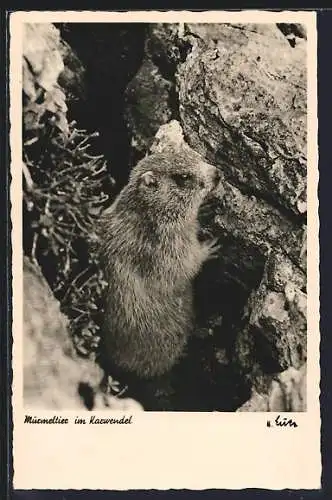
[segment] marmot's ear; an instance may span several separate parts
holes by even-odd
[[[156,177],[153,171],[147,171],[143,173],[140,178],[140,182],[146,186],[151,187],[156,186],[157,182],[157,181]]]

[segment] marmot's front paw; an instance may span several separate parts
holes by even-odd
[[[218,242],[218,238],[214,238],[212,239],[207,241],[203,243],[203,247],[206,252],[207,259],[211,259],[218,258],[219,256],[219,251],[221,247],[221,246]]]

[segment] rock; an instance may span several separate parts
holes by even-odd
[[[63,71],[64,67],[63,61],[59,51],[60,45],[60,39],[58,30],[53,25],[48,23],[38,24],[30,24],[28,23],[24,25],[24,41],[23,46],[24,70],[30,69],[26,74],[24,71],[24,91],[31,101],[36,100],[38,91],[32,84],[29,78],[29,74],[33,74],[36,84],[46,91],[51,91],[56,83],[59,75]],[[27,82],[25,79],[27,76]]]
[[[306,31],[306,27],[303,25],[295,23],[289,23],[291,24],[283,23],[277,23],[277,26],[279,30],[283,33],[291,47],[295,47],[300,41],[304,39],[305,41],[307,38]]]
[[[64,67],[59,76],[58,81],[60,85],[65,91],[67,100],[85,100],[86,96],[86,69],[77,55],[67,43],[62,38],[59,49],[63,59]]]
[[[248,301],[246,309],[247,324],[238,335],[236,343],[236,359],[244,373],[249,377],[254,386],[260,383],[258,377],[267,370],[277,372],[293,367],[299,369],[306,360],[307,344],[306,297],[306,275],[290,261],[284,254],[277,252],[272,252],[267,259],[262,280],[257,290],[253,291]]]
[[[191,45],[187,39],[184,32],[184,25],[181,23],[176,24],[170,23],[154,23],[149,25],[145,47],[145,51],[160,69],[164,76],[173,81],[179,64],[185,61],[187,56],[187,52],[191,49]]]
[[[193,43],[193,36],[197,41],[198,44],[201,40],[206,45],[215,46],[219,45],[224,46],[231,50],[238,48],[245,44],[249,33],[258,40],[261,36],[270,37],[272,32],[274,38],[282,39],[282,36],[275,29],[276,25],[269,23],[189,23],[185,25],[184,32],[184,36],[191,37],[191,43]],[[233,33],[235,35],[230,37],[229,33]]]
[[[169,102],[172,94],[172,84],[161,76],[157,66],[147,57],[138,72],[128,86],[125,95],[126,100],[125,113],[126,122],[131,134],[131,145],[142,157],[151,145],[153,138],[160,126],[166,123],[171,119],[172,113],[169,106]]]
[[[142,409],[140,404],[132,400],[120,399],[104,394],[100,388],[104,373],[98,365],[87,359],[78,358],[68,332],[68,319],[61,313],[59,303],[54,297],[38,266],[32,262],[28,258],[24,258],[24,267],[23,276],[24,294],[23,347],[24,405],[28,408],[61,410],[82,409],[101,409],[109,407],[113,409]]]
[[[302,256],[301,252],[305,228],[295,224],[275,207],[264,200],[252,195],[243,194],[237,187],[224,180],[221,185],[220,191],[216,193],[217,206],[213,223],[213,232],[225,241],[223,259],[233,259],[233,264],[239,266],[249,273],[255,263],[261,260],[258,256],[265,259],[272,248],[283,248],[286,254],[298,265],[302,265]],[[234,246],[239,250],[240,254],[234,256]],[[226,250],[230,246],[230,251]]]
[[[185,144],[183,133],[181,126],[179,122],[175,120],[171,120],[170,122],[160,127],[154,137],[153,142],[150,148],[150,153],[160,153],[168,148],[174,148],[177,150],[181,148]]]
[[[262,25],[258,31],[256,25],[232,25],[222,24],[219,29],[217,42],[213,48],[208,45],[196,44],[183,64],[178,67],[177,76],[181,121],[186,139],[190,145],[212,163],[221,167],[227,179],[238,186],[299,216],[306,212],[306,51],[302,44],[293,50],[275,25]]]
[[[128,86],[125,93],[125,114],[127,126],[130,132],[132,146],[141,158],[149,149],[160,126],[165,124],[178,115],[178,106],[175,85],[175,74],[178,65],[185,60],[185,44],[189,46],[181,36],[181,25],[165,23],[154,23],[148,25],[144,49],[145,55],[139,70]]]
[[[270,384],[267,393],[262,394],[253,389],[251,398],[236,411],[243,412],[247,411],[256,412],[293,412],[306,411],[306,363],[298,370],[291,368],[279,374]]]
[[[177,65],[181,60],[179,49],[172,41],[177,37],[177,25],[169,24],[154,23],[148,25],[144,50],[145,55],[139,70],[128,85],[125,94],[125,118],[131,139],[131,144],[140,159],[149,149],[159,128],[171,120],[177,109],[175,86],[175,72]]]
[[[41,121],[48,111],[50,117],[47,118],[65,133],[68,133],[68,124],[66,115],[67,109],[65,94],[62,89],[58,84],[58,79],[64,68],[61,52],[61,43],[58,30],[51,23],[34,24],[24,23],[23,58],[23,88],[24,98],[23,113],[25,133],[29,135],[37,133],[38,129],[42,128]]]

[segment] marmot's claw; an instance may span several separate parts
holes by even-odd
[[[213,238],[213,239],[205,243],[205,246],[207,250],[209,259],[218,258],[219,256],[219,251],[221,247],[222,246],[218,243],[218,239],[217,238]]]

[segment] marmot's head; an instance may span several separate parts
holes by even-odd
[[[201,157],[188,148],[180,151],[154,154],[141,160],[131,173],[129,184],[131,197],[133,194],[139,202],[139,206],[146,207],[148,211],[174,220],[181,214],[185,217],[189,215],[195,215],[199,207],[208,194],[217,186],[220,180],[220,174],[218,169],[204,162]]]

